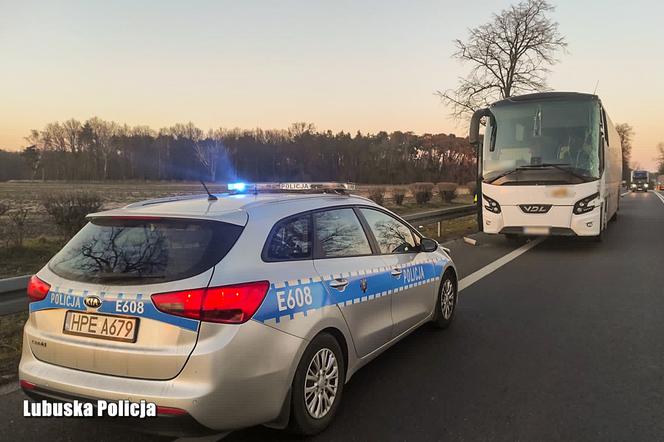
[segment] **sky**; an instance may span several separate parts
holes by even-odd
[[[190,120],[202,128],[285,128],[295,121],[313,122],[318,129],[351,132],[404,131],[466,135],[467,121],[455,121],[433,92],[454,87],[467,68],[451,58],[454,38],[466,38],[468,28],[482,24],[513,2],[505,0],[443,1],[424,0],[374,1],[321,0],[147,1],[0,1],[0,148],[12,150],[26,146],[25,136],[51,122],[95,116],[131,125],[149,125],[155,129]],[[633,0],[629,2],[567,0],[554,2],[556,10],[552,15],[570,45],[549,77],[549,86],[556,90],[592,92],[595,87],[614,123],[630,123],[636,132],[632,162],[644,168],[655,169],[656,144],[664,140],[658,110],[664,99],[664,38],[660,37],[664,5],[656,1]]]

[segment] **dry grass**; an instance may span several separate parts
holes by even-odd
[[[477,224],[477,219],[476,215],[469,215],[463,217],[442,221],[441,230],[441,235],[438,237],[437,227],[436,223],[425,225],[423,227],[417,226],[419,231],[426,236],[436,240],[442,242],[461,237],[478,231]]]
[[[4,316],[0,316],[0,384],[11,382],[15,380],[17,376],[18,365],[20,358],[22,343],[22,330],[28,316],[27,312],[18,313]]]
[[[64,240],[57,237],[47,237],[41,236],[39,237],[26,240],[23,247],[0,247],[0,279],[35,273],[49,261],[51,257],[57,253],[64,244]]]

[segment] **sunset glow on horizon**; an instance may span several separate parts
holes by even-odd
[[[505,0],[478,0],[470,4],[456,1],[417,1],[313,2],[289,0],[282,2],[130,2],[3,2],[0,17],[0,51],[3,61],[0,71],[0,149],[16,150],[26,146],[30,129],[42,129],[47,123],[74,118],[84,120],[94,116],[132,126],[145,124],[155,130],[188,120],[205,130],[212,128],[284,129],[297,120],[313,123],[320,130],[373,133],[383,130],[467,135],[467,121],[454,121],[433,92],[453,87],[467,69],[450,58],[453,38],[465,39],[467,28],[479,25],[513,2]],[[548,83],[553,90],[592,92],[598,82],[598,93],[614,123],[629,123],[636,132],[631,163],[654,171],[657,143],[664,140],[659,121],[659,105],[663,101],[664,41],[658,36],[664,7],[655,2],[575,1],[557,1],[553,16],[569,44],[568,53],[560,55],[560,63],[553,67]]]

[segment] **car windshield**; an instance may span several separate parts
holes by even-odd
[[[49,263],[50,269],[59,276],[76,281],[117,284],[150,283],[165,282],[194,276],[212,267],[222,259],[237,240],[242,230],[240,226],[214,221],[173,219],[151,219],[101,218],[90,221]]]
[[[647,178],[647,172],[641,171],[637,171],[633,172],[633,179],[636,180],[646,180]]]
[[[519,168],[546,168],[556,164],[558,169],[563,168],[578,176],[596,180],[600,175],[599,138],[599,107],[597,102],[592,100],[574,100],[572,101],[546,101],[513,103],[491,107],[492,116],[487,124],[483,153],[483,178],[489,181]]]

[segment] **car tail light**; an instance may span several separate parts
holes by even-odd
[[[218,287],[196,289],[155,294],[151,296],[153,303],[158,310],[173,315],[210,322],[239,324],[245,322],[251,318],[261,304],[269,288],[269,281],[252,282]]]
[[[19,383],[20,387],[25,390],[32,390],[36,389],[37,386],[34,384],[25,380],[20,380]]]
[[[28,282],[27,291],[27,295],[30,299],[31,302],[40,301],[44,299],[50,290],[50,285],[42,280],[35,276],[32,276]]]
[[[173,407],[157,406],[157,415],[162,416],[181,416],[189,414],[185,410]]]

